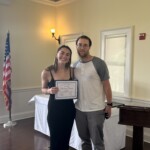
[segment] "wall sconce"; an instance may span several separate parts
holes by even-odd
[[[55,29],[51,29],[52,37],[53,39],[54,37],[56,41],[57,40],[60,45],[60,35],[57,39],[55,36]]]

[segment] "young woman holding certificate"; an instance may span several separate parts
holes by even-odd
[[[70,48],[67,46],[63,45],[58,48],[58,49],[54,64],[48,67],[42,71],[41,75],[42,89],[42,93],[46,94],[50,94],[48,105],[48,114],[47,119],[50,131],[50,150],[68,150],[69,148],[69,141],[73,124],[75,116],[75,108],[72,97],[71,99],[67,99],[63,98],[61,99],[57,99],[55,98],[55,94],[57,94],[59,90],[58,87],[55,86],[55,82],[60,80],[63,81],[73,80],[73,71],[71,67],[70,68],[72,52]]]

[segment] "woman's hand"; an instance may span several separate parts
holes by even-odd
[[[52,87],[48,89],[47,92],[47,93],[52,94],[56,94],[58,91],[58,87]]]

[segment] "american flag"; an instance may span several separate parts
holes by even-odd
[[[10,58],[11,60],[10,51],[10,42],[9,33],[7,33],[5,48],[5,53],[3,67],[3,93],[6,106],[6,108],[9,112],[11,110],[11,106],[12,102],[11,97],[11,71],[12,73],[11,67],[11,63]]]

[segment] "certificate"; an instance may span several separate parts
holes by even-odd
[[[77,80],[69,81],[71,80],[63,81],[65,80],[61,81],[57,80],[55,83],[55,86],[58,87],[58,91],[55,95],[55,99],[76,99],[77,97]]]

